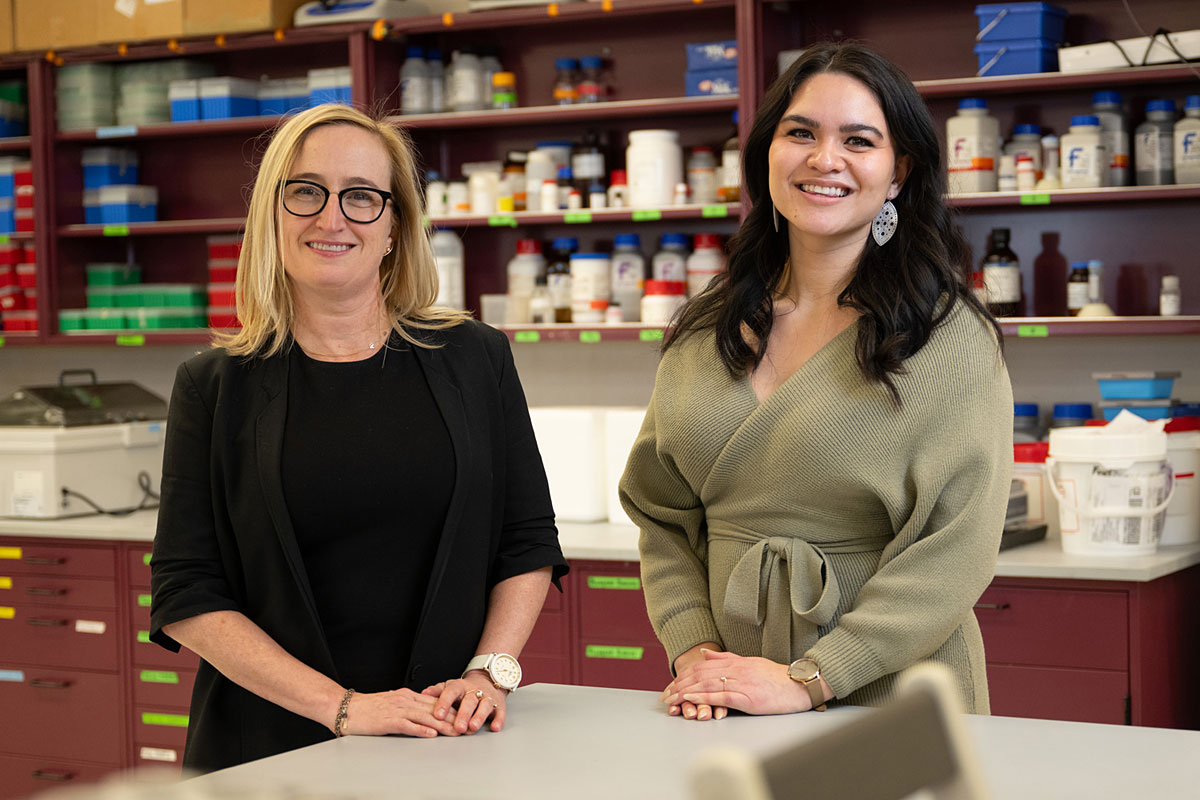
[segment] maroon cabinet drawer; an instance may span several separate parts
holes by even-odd
[[[195,671],[187,671],[140,668],[135,667],[133,671],[133,700],[135,705],[165,707],[187,712],[190,706],[192,689],[195,677]]]
[[[564,653],[560,656],[522,655],[520,660],[522,667],[522,686],[538,683],[544,683],[567,684],[571,683],[568,653]]]
[[[151,574],[149,560],[152,550],[148,547],[142,548],[129,548],[125,558],[130,586],[149,589]]]
[[[583,637],[612,637],[655,642],[656,638],[647,615],[639,574],[636,566],[609,569],[599,568],[581,568],[577,581],[580,633]]]
[[[116,671],[118,663],[116,612],[111,610],[64,608],[38,609],[25,606],[3,609],[5,618],[0,618],[0,657],[18,663],[52,665],[58,667]]]
[[[18,668],[6,664],[4,673],[8,680],[0,681],[0,708],[5,709],[4,724],[0,725],[0,751],[31,756],[51,756],[73,760],[114,764],[120,764],[125,750],[124,713],[121,703],[120,677],[116,675],[37,667]]]
[[[200,662],[199,656],[184,647],[177,653],[173,653],[149,640],[150,618],[150,610],[148,606],[139,604],[139,597],[150,597],[147,592],[135,592],[132,596],[133,604],[131,615],[133,626],[131,636],[133,640],[132,663],[137,667],[158,667],[169,669],[196,670]]]
[[[19,575],[7,576],[0,574],[0,606],[22,605],[36,607],[74,606],[80,608],[95,608],[116,609],[116,588],[113,579],[53,576]]]
[[[1129,694],[1128,673],[1066,668],[989,664],[987,668],[992,715],[1113,724],[1126,724],[1126,699]]]
[[[539,616],[522,652],[522,656],[535,655],[565,656],[569,651],[569,629],[566,615],[561,613],[551,613],[543,612]]]
[[[134,749],[134,766],[152,768],[160,770],[173,765],[178,769],[182,770],[183,747],[177,746],[163,746],[159,744],[135,742]]]
[[[17,544],[0,537],[0,574],[72,575],[77,576],[115,578],[115,552],[113,547],[96,546],[92,547],[70,544],[59,544],[51,543]]]
[[[174,749],[182,752],[186,739],[188,713],[174,708],[137,705],[134,710],[134,741],[146,746]]]
[[[617,688],[661,691],[671,680],[665,649],[656,643],[621,641],[606,639],[585,639],[579,646],[580,683],[584,685]]]
[[[35,794],[95,782],[117,769],[117,765],[80,764],[58,759],[0,755],[0,800],[9,800],[29,797]]]
[[[1113,591],[1016,588],[992,585],[976,603],[976,616],[981,627],[988,664],[999,663],[1115,670],[1124,671],[1128,668],[1128,613],[1126,593]]]

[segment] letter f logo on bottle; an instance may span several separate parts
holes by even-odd
[[[1197,136],[1196,132],[1192,131],[1185,134],[1182,144],[1183,154],[1190,154],[1195,149]]]
[[[1077,161],[1081,159],[1082,148],[1075,147],[1070,150],[1068,156],[1068,166],[1073,167]]]

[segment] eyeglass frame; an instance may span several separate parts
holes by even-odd
[[[368,186],[349,186],[337,192],[339,210],[348,221],[358,224],[372,224],[378,221],[383,215],[389,201],[395,206],[393,193]],[[279,181],[280,202],[286,212],[294,216],[302,218],[314,217],[322,213],[327,205],[329,199],[334,193],[327,187],[314,181],[303,179],[288,179]],[[351,191],[369,191],[381,196],[383,200],[379,214],[374,219],[365,222],[351,218],[346,212],[343,203],[344,196]],[[309,214],[299,214],[288,208],[284,197],[284,190],[288,185],[302,184],[315,187],[323,192],[324,198],[320,207],[315,211]]]

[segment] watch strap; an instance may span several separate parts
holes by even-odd
[[[483,670],[487,671],[492,658],[497,654],[493,653],[475,655],[467,664],[462,674],[463,678],[468,673],[475,670]]]
[[[827,707],[819,675],[810,680],[806,681],[802,681],[810,696],[813,710],[818,711],[825,711]]]

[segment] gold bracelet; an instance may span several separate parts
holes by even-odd
[[[344,728],[348,715],[348,708],[351,698],[355,694],[355,690],[351,688],[346,691],[341,701],[335,720],[333,731],[336,737],[341,737],[345,735]]]

